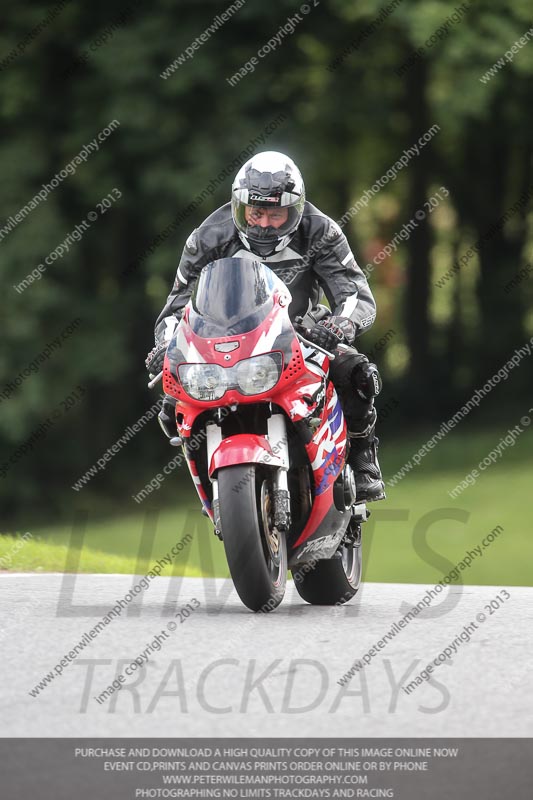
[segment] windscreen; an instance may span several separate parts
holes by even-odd
[[[273,294],[277,281],[273,272],[263,264],[252,259],[226,258],[211,263],[203,269],[197,282],[192,298],[192,308],[189,319],[192,330],[198,335],[204,337],[217,337],[234,335],[249,332],[258,326],[273,308]]]

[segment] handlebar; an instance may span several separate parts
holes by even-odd
[[[307,334],[311,331],[301,322],[301,318],[296,318],[293,325],[297,338],[308,347],[315,349],[328,357],[330,361],[335,360],[336,354],[328,351],[309,340],[299,332],[298,327]],[[335,348],[340,352],[353,352],[353,348],[349,345],[339,343]]]
[[[163,370],[161,370],[161,372],[152,379],[147,385],[150,389],[154,387],[162,378],[163,374]]]
[[[295,330],[298,340],[309,347],[318,351],[325,355],[332,361],[336,358],[335,354],[331,353],[314,343],[306,339],[306,338],[296,331]]]

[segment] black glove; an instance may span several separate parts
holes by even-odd
[[[331,316],[322,320],[309,331],[306,338],[310,341],[328,351],[332,352],[340,343],[345,342],[350,344],[354,341],[356,334],[356,324],[351,320],[341,316]]]
[[[161,343],[155,345],[153,349],[148,354],[145,360],[146,367],[151,377],[154,377],[160,373],[163,368],[163,363],[167,348],[167,343]]]

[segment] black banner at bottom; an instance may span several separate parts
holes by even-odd
[[[367,739],[331,738],[136,739],[0,739],[0,796],[5,800],[127,800],[169,798],[393,798],[399,800],[470,800],[474,797],[486,800],[531,800],[533,778],[533,739]]]

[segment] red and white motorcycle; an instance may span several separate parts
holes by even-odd
[[[162,374],[164,391],[176,399],[177,438],[171,443],[183,445],[186,460],[198,495],[224,546],[231,576],[242,602],[253,611],[271,611],[284,597],[288,568],[292,573],[298,593],[309,603],[330,605],[346,602],[356,594],[361,578],[361,525],[369,516],[364,503],[357,503],[354,473],[347,462],[347,426],[336,391],[328,378],[329,354],[297,333],[287,314],[291,296],[286,286],[266,265],[250,259],[226,258],[207,265],[200,274],[192,297],[168,347],[163,372],[148,385],[153,386]]]

